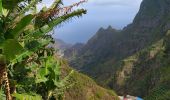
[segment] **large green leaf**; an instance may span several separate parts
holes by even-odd
[[[13,39],[10,39],[6,40],[3,44],[2,49],[2,53],[6,58],[8,60],[13,60],[16,56],[17,55],[18,55],[24,51],[23,47],[15,40]]]
[[[35,38],[38,38],[43,35],[48,33],[49,32],[54,28],[52,27],[47,26],[49,25],[45,25],[39,29],[35,30],[37,31],[31,32],[33,33],[28,35],[31,36]]]
[[[2,14],[2,8],[3,10],[2,4],[2,0],[0,0],[0,17]]]
[[[15,100],[42,100],[42,97],[36,94],[32,95],[28,94],[20,94],[16,93],[12,95],[17,99]]]
[[[60,24],[73,17],[77,16],[81,16],[83,14],[81,13],[86,13],[86,10],[82,9],[79,9],[71,13],[58,18],[55,18],[52,20],[47,24],[33,32],[33,34],[28,35],[31,36],[31,35],[36,38],[37,37],[41,36],[51,31],[53,28],[54,27]]]
[[[25,28],[27,26],[30,24],[34,17],[34,16],[30,14],[22,18],[20,22],[18,23],[14,29],[12,29],[9,35],[15,38],[19,38],[18,37],[20,34]]]
[[[81,16],[81,15],[86,13],[86,10],[82,9],[77,9],[79,10],[74,11],[71,13],[64,15],[59,18],[55,18],[50,22],[47,24],[51,27],[53,27],[62,23],[63,22],[67,21],[67,20],[76,16],[78,17]]]
[[[37,40],[32,40],[34,41],[31,41],[25,44],[25,48],[26,48],[31,51],[33,51],[41,45]]]
[[[31,56],[34,52],[29,51],[25,51],[23,52],[18,55],[17,54],[13,60],[12,59],[10,65],[13,65],[17,63],[18,62],[22,62],[24,58]]]
[[[36,52],[37,50],[47,45],[51,42],[51,39],[36,39],[38,40],[34,40],[29,42],[25,44],[25,47],[27,50]]]
[[[3,34],[2,36],[0,32],[0,48],[5,40],[5,37],[4,39]]]
[[[36,78],[36,83],[41,83],[42,82],[44,83],[49,80],[45,77],[49,74],[49,72],[47,68],[40,68],[37,73]]]
[[[2,88],[0,88],[0,100],[6,100],[6,97],[4,91],[3,92]]]
[[[18,4],[19,3],[25,0],[2,0],[3,4],[3,7],[10,10],[14,9],[14,6],[15,8]]]

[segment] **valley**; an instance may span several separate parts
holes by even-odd
[[[141,97],[147,100],[169,100],[170,92],[170,86],[169,88],[170,80],[169,76],[170,68],[170,62],[169,64],[170,56],[169,48],[170,42],[169,32],[170,26],[170,0],[143,0],[139,11],[131,24],[128,25],[121,30],[116,30],[110,26],[106,29],[100,28],[97,32],[87,43],[83,44],[77,44],[72,46],[64,51],[64,56],[69,62],[70,66],[82,73],[86,74],[97,82],[97,84],[109,89],[115,90],[118,95],[123,95],[127,94]]]

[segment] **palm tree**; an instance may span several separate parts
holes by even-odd
[[[52,5],[48,8],[44,8],[39,11],[37,11],[37,4],[42,2],[40,1],[42,0],[0,0],[0,85],[1,89],[4,85],[5,87],[6,99],[8,100],[12,100],[11,92],[12,93],[16,91],[9,90],[13,87],[11,86],[10,85],[12,80],[12,75],[8,75],[11,74],[14,67],[20,63],[24,63],[26,65],[31,65],[31,62],[36,62],[40,67],[42,63],[38,63],[38,61],[33,60],[34,56],[39,52],[44,50],[48,51],[49,50],[45,47],[53,40],[49,34],[53,29],[56,26],[72,18],[77,16],[78,17],[86,13],[86,10],[82,9],[73,10],[73,7],[78,6],[86,1],[84,0],[69,6],[65,7],[63,5],[62,0],[55,0]]]

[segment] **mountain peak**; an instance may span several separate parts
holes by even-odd
[[[111,25],[109,25],[107,29],[108,30],[112,30],[113,29]]]
[[[98,32],[103,31],[105,30],[102,26],[98,31]]]

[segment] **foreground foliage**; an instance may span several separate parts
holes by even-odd
[[[62,0],[55,0],[53,4],[49,8],[45,7],[41,10],[37,12],[37,4],[41,2],[41,0],[0,0],[0,88],[1,86],[0,93],[0,98],[10,100],[14,98],[18,100],[39,100],[43,99],[45,100],[54,99],[57,94],[58,99],[62,99],[62,95],[63,91],[66,87],[68,76],[64,79],[59,78],[61,74],[60,71],[60,62],[56,60],[52,48],[47,48],[49,43],[53,42],[53,40],[50,33],[56,25],[58,25],[68,20],[73,17],[78,16],[78,17],[87,12],[84,9],[72,10],[74,6],[77,6],[86,1],[80,1],[80,2],[67,7],[63,7]]]

